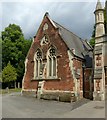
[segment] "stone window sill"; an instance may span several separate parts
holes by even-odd
[[[30,80],[33,81],[41,81],[45,80],[43,81],[52,80],[61,80],[61,78],[51,77],[47,78],[35,78],[34,80],[34,78]]]

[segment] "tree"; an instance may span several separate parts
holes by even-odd
[[[7,66],[8,62],[10,61],[10,62],[15,69],[16,67],[16,71],[18,75],[17,78],[17,82],[20,82],[21,84],[23,76],[24,72],[24,64],[25,58],[29,49],[31,45],[31,41],[32,43],[31,39],[29,40],[27,40],[25,39],[21,29],[20,26],[14,24],[10,24],[8,27],[7,26],[3,32],[2,30],[2,69]]]
[[[3,40],[2,45],[3,54],[2,56],[3,68],[6,66],[9,61],[11,62],[14,67],[17,67],[18,63],[17,63],[20,58],[19,57],[21,54],[22,49],[21,48],[23,45],[24,40],[24,36],[21,29],[18,25],[12,24],[9,25],[9,26],[5,28],[5,29],[2,33],[2,42]],[[19,45],[20,42],[20,47]]]
[[[17,25],[13,24],[9,24],[9,26],[4,29],[6,30],[2,32],[2,40],[5,40],[6,38],[12,40],[10,41],[14,42],[22,37],[23,38],[24,38],[21,28]]]
[[[2,39],[0,37],[0,73],[2,70]]]
[[[92,47],[94,48],[95,44],[95,26],[94,24],[94,28],[90,41],[89,42]]]
[[[2,73],[0,71],[0,84],[2,81]]]
[[[92,47],[94,48],[95,44],[95,38],[92,37],[89,42]]]
[[[10,61],[5,68],[4,66],[4,68],[2,72],[2,82],[6,83],[4,82],[8,83],[8,88],[9,86],[10,88],[9,84],[10,86],[9,82],[10,83],[14,81],[16,81],[17,77],[16,69],[10,64]]]

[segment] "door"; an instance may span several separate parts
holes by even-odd
[[[87,99],[93,99],[93,93],[94,87],[92,77],[92,69],[88,69],[90,68],[84,70],[83,81],[83,97]]]

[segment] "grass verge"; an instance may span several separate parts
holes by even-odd
[[[0,90],[0,94],[9,94],[15,92],[21,92],[21,89],[23,88],[16,88],[14,89],[2,89]]]

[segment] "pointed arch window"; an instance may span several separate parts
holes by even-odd
[[[51,47],[48,52],[48,77],[56,77],[56,73],[57,69],[56,71],[56,64],[57,66],[56,61],[57,63],[56,54],[56,49],[53,47]]]
[[[42,75],[42,53],[40,49],[38,49],[35,55],[34,59],[35,63],[34,68],[34,78],[41,77]]]

